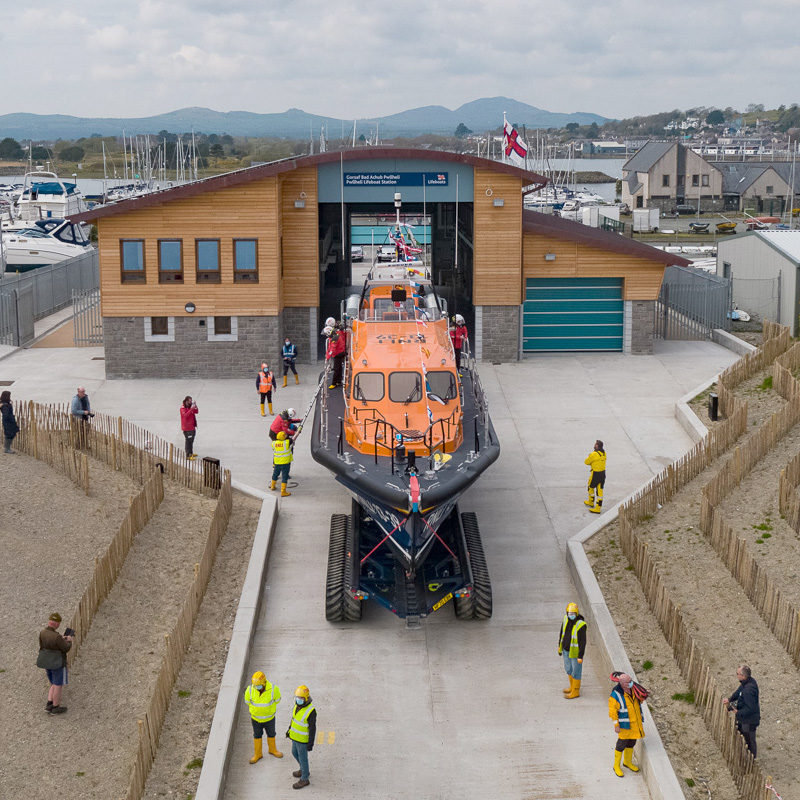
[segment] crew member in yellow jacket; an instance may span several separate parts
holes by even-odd
[[[267,732],[268,752],[279,759],[283,756],[282,752],[278,751],[275,743],[276,731],[275,717],[277,706],[281,700],[281,692],[279,687],[269,682],[263,672],[259,671],[252,675],[251,685],[246,688],[243,699],[248,706],[250,712],[254,738],[254,755],[249,763],[254,764],[263,758],[262,744],[263,731]]]
[[[585,460],[585,464],[590,466],[591,470],[588,485],[588,499],[584,501],[586,505],[590,507],[590,511],[594,513],[601,513],[603,500],[603,490],[605,481],[606,455],[602,441],[597,440],[594,445],[594,450]]]
[[[619,763],[634,772],[639,772],[639,767],[634,764],[632,759],[633,749],[637,740],[644,737],[641,703],[633,690],[633,682],[631,676],[625,673],[615,674],[618,682],[612,690],[608,701],[609,715],[614,724],[614,729],[618,736],[615,749],[614,772],[619,777],[625,777]]]

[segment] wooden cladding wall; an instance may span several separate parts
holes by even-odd
[[[280,272],[280,230],[278,178],[273,177],[241,186],[172,201],[160,206],[99,219],[98,224],[102,312],[104,316],[183,316],[186,302],[195,302],[197,315],[235,316],[277,315],[281,308],[279,292]],[[220,239],[221,283],[213,284],[196,282],[195,239]],[[258,239],[258,283],[233,283],[233,239]],[[145,263],[146,283],[121,283],[120,239],[143,239],[145,243]],[[182,239],[183,283],[160,284],[158,272],[158,239]]]
[[[563,240],[534,234],[525,234],[523,244],[523,278],[566,277],[623,277],[623,300],[654,300],[658,297],[665,269],[662,263]],[[545,254],[554,254],[556,258],[550,261],[545,260]]]
[[[522,183],[519,178],[476,167],[474,173],[474,230],[473,301],[474,305],[521,305],[522,298]],[[498,208],[493,204],[496,199],[503,199],[504,205]]]
[[[282,234],[282,267],[283,307],[316,307],[319,303],[319,264],[317,178],[317,167],[306,167],[281,176],[280,183]],[[304,200],[305,208],[295,208],[295,200]]]

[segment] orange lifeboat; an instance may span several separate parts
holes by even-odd
[[[329,621],[359,618],[362,601],[372,598],[397,615],[414,621],[453,601],[458,617],[491,616],[491,590],[476,517],[458,512],[458,498],[499,456],[500,448],[488,412],[488,406],[469,347],[462,347],[461,369],[457,369],[444,300],[440,298],[420,260],[373,266],[360,295],[350,296],[337,326],[348,338],[342,376],[327,377],[333,365],[328,361],[323,387],[316,409],[311,436],[312,457],[332,471],[353,496],[352,515],[334,515],[331,524],[326,612]]]

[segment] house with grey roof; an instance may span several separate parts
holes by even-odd
[[[787,198],[790,194],[790,184],[792,180],[792,164],[788,162],[738,162],[718,162],[714,164],[722,174],[723,183],[724,209],[734,211],[747,211],[755,215],[771,215],[780,216],[785,209]],[[795,176],[795,188],[793,194],[797,195],[798,176]]]
[[[708,162],[690,149],[677,142],[665,142],[649,141],[623,165],[622,200],[632,208],[657,207],[663,212],[670,212],[678,205],[689,204],[703,211],[721,211],[723,207],[722,191],[723,187],[722,176],[716,165]]]
[[[701,212],[747,211],[755,215],[780,215],[785,208],[787,200],[792,195],[794,208],[798,206],[796,199],[800,185],[800,169],[793,172],[791,162],[708,161],[692,149],[677,142],[649,141],[623,165],[622,198],[631,208],[658,207],[663,212],[670,212],[678,205],[699,206]],[[789,189],[794,179],[794,193]]]

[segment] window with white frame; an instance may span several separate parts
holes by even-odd
[[[231,316],[219,316],[215,317],[207,317],[208,341],[227,342],[234,342],[238,341],[238,318]]]
[[[174,317],[144,317],[144,337],[146,342],[175,342],[175,332]]]

